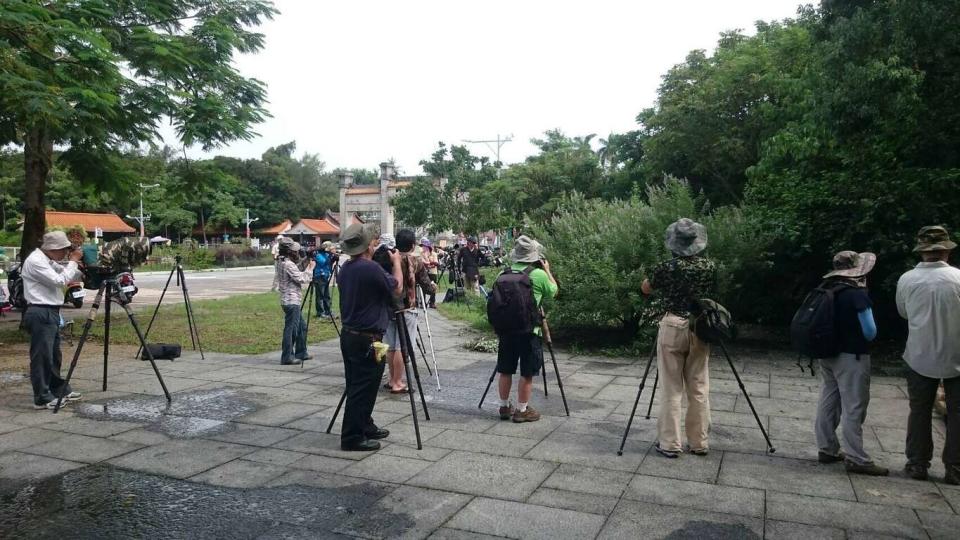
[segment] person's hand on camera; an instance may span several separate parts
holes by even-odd
[[[68,255],[68,259],[73,262],[80,262],[82,258],[82,250],[78,249],[75,249],[70,251]]]
[[[550,265],[547,259],[541,259],[540,263],[544,271],[545,271],[549,273],[550,271]]]

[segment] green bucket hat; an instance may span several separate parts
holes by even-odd
[[[956,248],[957,244],[950,240],[949,234],[945,227],[941,226],[928,226],[921,228],[917,235],[917,243],[913,251],[918,252],[948,251]]]
[[[371,242],[376,235],[376,229],[374,225],[370,224],[363,224],[355,223],[345,229],[341,238],[341,245],[343,252],[350,256],[357,255],[366,251]]]

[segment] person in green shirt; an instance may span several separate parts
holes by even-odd
[[[533,378],[537,376],[543,364],[542,329],[538,327],[528,334],[506,335],[499,337],[497,371],[500,375],[498,383],[499,399],[499,415],[502,420],[511,419],[515,422],[532,422],[540,419],[540,413],[529,406],[532,390]],[[550,264],[543,256],[543,245],[524,235],[518,238],[510,255],[512,261],[511,270],[518,272],[526,272],[532,265],[536,267],[528,271],[536,306],[541,307],[544,297],[554,298],[558,291],[558,285],[550,271]],[[521,378],[518,383],[518,408],[514,408],[509,401],[512,379],[519,365]]]

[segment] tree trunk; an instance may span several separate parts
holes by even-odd
[[[45,127],[34,127],[26,133],[24,144],[25,189],[24,206],[24,222],[20,256],[21,260],[25,259],[32,251],[41,245],[46,226],[45,217],[45,194],[50,170],[52,165],[53,147],[49,132]]]

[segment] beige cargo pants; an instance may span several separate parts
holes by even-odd
[[[709,372],[708,363],[710,352],[709,344],[703,342],[691,331],[687,319],[668,313],[660,320],[657,345],[659,378],[661,382],[661,398],[658,422],[658,435],[660,447],[665,450],[682,451],[680,419],[682,398],[685,392],[688,404],[685,424],[687,440],[691,450],[704,450],[708,448],[708,432],[710,424],[709,387]]]

